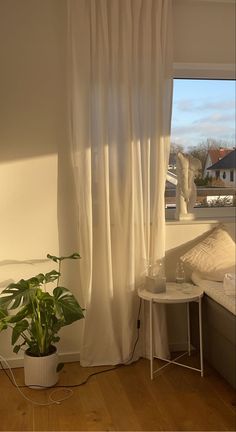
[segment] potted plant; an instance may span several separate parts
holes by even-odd
[[[76,252],[71,255],[58,257],[48,254],[47,257],[58,264],[58,270],[53,270],[45,274],[41,273],[26,280],[22,279],[15,283],[11,283],[4,289],[0,295],[0,331],[10,328],[12,329],[12,336],[11,341],[14,353],[18,353],[21,348],[25,348],[24,363],[25,384],[28,386],[49,387],[54,385],[58,379],[58,371],[61,365],[58,365],[56,344],[60,339],[58,333],[62,327],[66,326],[80,319],[84,318],[83,310],[73,295],[67,288],[60,286],[61,266],[63,260],[68,259],[79,259],[80,255]],[[47,291],[47,285],[56,281],[57,285],[51,294]],[[15,311],[14,315],[11,311]]]

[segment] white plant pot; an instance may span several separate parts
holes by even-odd
[[[30,355],[26,351],[24,355],[24,371],[25,385],[29,387],[35,388],[52,387],[57,383],[58,379],[58,374],[56,370],[58,363],[58,355],[55,347],[55,352],[46,356],[40,357],[34,357]]]

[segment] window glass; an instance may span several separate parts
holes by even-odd
[[[197,190],[197,196],[195,207],[232,206],[235,202],[235,162],[235,80],[174,79],[173,105],[171,131],[171,146],[166,186],[166,208],[175,207],[175,200],[177,179],[176,172],[176,156],[179,151],[200,159],[202,167],[195,179]]]

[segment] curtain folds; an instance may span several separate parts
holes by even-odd
[[[84,293],[86,313],[81,351],[81,364],[85,366],[92,365],[113,364],[129,361],[137,334],[137,316],[139,304],[137,289],[143,282],[148,258],[156,259],[164,255],[165,241],[164,208],[164,192],[169,146],[172,89],[171,20],[171,0],[68,0],[68,66],[70,141],[77,196],[79,242],[82,259],[80,263],[80,284]],[[156,314],[156,325],[159,332],[156,343],[156,354],[166,355],[167,345],[164,309],[159,307]],[[146,350],[140,343],[135,358]]]

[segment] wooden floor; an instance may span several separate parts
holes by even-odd
[[[197,372],[174,365],[169,365],[156,375],[152,382],[149,377],[149,360],[141,359],[137,363],[92,377],[85,385],[73,389],[73,395],[59,405],[41,406],[34,405],[22,398],[20,394],[12,385],[2,371],[0,371],[0,431],[160,431],[217,431],[236,430],[236,400],[234,390],[215,372],[207,366],[204,379]],[[79,363],[66,364],[61,374],[59,384],[73,384],[78,383],[91,373],[105,368],[81,368]],[[23,390],[26,396],[40,402],[46,402],[53,389],[43,390],[34,390],[26,388]],[[23,385],[23,369],[13,369],[18,383]],[[60,394],[53,395],[59,397],[65,396],[64,389]],[[155,360],[156,365],[162,363]]]

